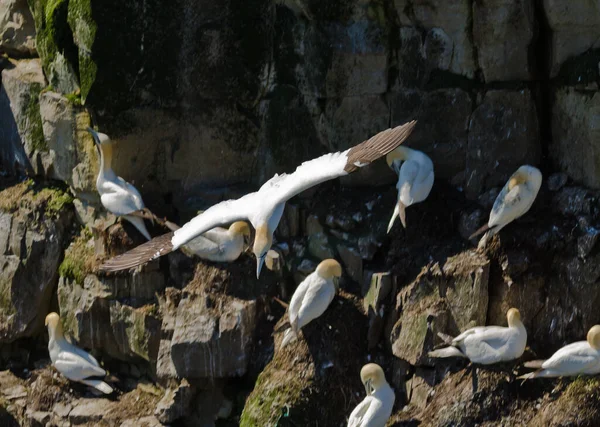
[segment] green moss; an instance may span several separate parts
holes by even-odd
[[[16,185],[9,187],[0,192],[0,211],[8,212],[12,212],[16,211],[19,207],[21,202],[26,194],[30,191],[34,184],[33,180],[29,179]]]
[[[94,247],[89,245],[89,241],[92,237],[91,232],[86,227],[82,232],[71,244],[65,252],[64,258],[58,270],[60,276],[73,280],[79,284],[83,284],[85,277],[93,270],[95,259],[95,251]]]
[[[41,86],[32,84],[24,117],[25,123],[22,123],[22,129],[26,130],[30,139],[32,148],[36,151],[48,151],[48,147],[44,137],[42,121],[39,108],[39,96],[42,90]]]
[[[65,31],[68,30],[64,24],[66,22],[67,12],[68,0],[29,0],[28,2],[34,16],[36,29],[36,47],[42,61],[42,64],[47,75],[49,75],[50,65],[54,60],[61,44],[62,40],[66,37]]]
[[[97,66],[91,56],[92,49],[96,36],[97,26],[92,15],[91,0],[70,0],[68,8],[68,23],[73,33],[74,41],[79,49],[78,63],[79,67],[79,78],[81,90],[81,99],[84,103],[96,78],[97,70]]]
[[[68,208],[72,205],[73,201],[73,197],[68,193],[64,191],[53,188],[45,188],[38,193],[37,197],[42,198],[46,201],[45,212],[52,216],[58,216],[63,210]]]
[[[76,106],[80,106],[82,105],[81,94],[79,90],[75,92],[68,94],[66,94],[65,97],[70,103]]]

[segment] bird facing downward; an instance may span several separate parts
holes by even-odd
[[[478,249],[484,249],[490,237],[497,233],[505,226],[526,213],[531,207],[539,191],[542,181],[542,174],[538,169],[532,166],[524,165],[519,168],[510,178],[497,197],[494,203],[489,219],[488,223],[471,235],[469,240],[484,232],[485,232],[478,245]]]
[[[517,377],[523,379],[587,375],[595,375],[600,373],[600,325],[594,325],[588,332],[586,341],[581,341],[570,344],[556,351],[548,360],[542,361],[534,361],[525,363],[525,367],[534,367],[541,368],[536,371]]]
[[[234,223],[227,229],[216,227],[195,238],[181,247],[182,251],[188,255],[192,254],[204,259],[216,262],[231,262],[236,260],[244,250],[245,240],[250,238],[250,229],[247,223],[243,221],[239,221]]]
[[[516,308],[511,308],[507,313],[508,327],[490,326],[470,328],[449,342],[450,346],[445,348],[429,352],[429,357],[443,358],[450,357],[459,357],[468,358],[471,362],[486,365],[513,360],[521,357],[525,349],[527,340],[527,332],[521,320],[520,313]],[[444,335],[438,334],[443,339]]]
[[[414,128],[416,120],[401,126],[381,132],[369,139],[345,151],[327,154],[302,164],[291,174],[276,175],[268,181],[256,192],[248,194],[236,200],[229,200],[216,204],[184,225],[180,229],[156,238],[106,262],[99,269],[105,271],[115,271],[132,268],[166,254],[178,248],[210,229],[220,225],[242,220],[248,220],[256,230],[253,251],[257,260],[257,278],[273,241],[273,234],[282,216],[286,201],[305,190],[325,181],[351,173],[385,155],[405,141]]]
[[[319,264],[314,272],[307,276],[300,284],[295,291],[290,302],[288,313],[290,324],[290,328],[286,330],[282,341],[281,348],[285,347],[289,343],[297,339],[298,334],[301,329],[313,320],[321,316],[329,306],[336,293],[336,284],[334,280],[342,276],[342,267],[335,259],[326,259]]]
[[[64,337],[62,325],[58,314],[53,312],[46,316],[45,323],[48,329],[49,337],[48,349],[52,363],[57,370],[63,375],[70,380],[82,383],[95,388],[106,394],[110,394],[114,391],[110,386],[100,379],[95,377],[105,377],[106,371],[102,369],[96,359],[90,354],[68,342]]]
[[[96,182],[96,186],[100,196],[102,205],[110,212],[118,216],[121,216],[135,226],[146,239],[150,240],[151,237],[145,225],[142,217],[134,215],[145,208],[144,204],[140,194],[136,188],[114,173],[111,167],[113,144],[107,134],[99,133],[88,127],[87,130],[91,134],[98,149],[100,157],[100,170]]]
[[[397,217],[400,216],[401,222],[404,228],[406,228],[406,218],[405,209],[410,205],[424,201],[428,196],[432,188],[434,181],[434,175],[433,164],[430,158],[422,152],[402,146],[400,146],[391,152],[385,157],[388,164],[398,175],[398,181],[396,187],[398,191],[397,203],[389,223],[387,231],[389,233]]]
[[[387,382],[382,369],[378,364],[370,363],[363,366],[360,373],[361,379],[367,395],[363,401],[352,411],[348,421],[348,427],[384,427],[391,415],[395,399],[395,394],[393,390]]]

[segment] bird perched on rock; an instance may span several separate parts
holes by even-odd
[[[454,357],[468,358],[471,362],[486,365],[513,360],[521,357],[525,349],[527,340],[527,332],[521,320],[520,313],[516,308],[511,308],[507,313],[508,327],[490,326],[470,328],[454,338],[449,339],[443,334],[437,334],[451,346],[429,352],[429,357],[441,358]]]
[[[595,325],[589,330],[586,341],[579,341],[568,345],[558,350],[547,360],[532,361],[524,364],[527,368],[540,368],[536,371],[517,377],[523,379],[587,375],[594,375],[600,373],[600,325]]]
[[[107,261],[99,269],[106,271],[115,271],[132,268],[171,252],[198,236],[216,226],[242,220],[248,220],[256,230],[253,251],[257,260],[257,277],[259,276],[266,256],[272,244],[273,234],[282,216],[286,201],[305,190],[325,181],[351,173],[385,155],[401,144],[411,133],[417,121],[412,122],[381,132],[369,139],[345,151],[327,154],[302,164],[291,174],[276,175],[264,184],[258,191],[246,195],[236,200],[229,200],[216,204],[184,225],[180,229],[156,238],[125,253]]]
[[[98,149],[100,157],[100,170],[96,182],[96,186],[101,198],[102,205],[110,212],[125,219],[135,226],[146,239],[150,240],[151,237],[144,223],[142,210],[146,208],[141,196],[137,189],[122,178],[115,174],[111,167],[113,144],[107,134],[99,133],[88,127],[87,129],[91,134]]]
[[[387,232],[389,233],[397,217],[399,216],[403,227],[406,228],[406,220],[405,209],[409,206],[424,201],[428,196],[432,188],[434,181],[434,175],[433,164],[430,158],[425,154],[419,151],[401,146],[386,155],[386,160],[391,169],[398,174],[398,181],[396,187],[398,191],[397,203],[388,226]]]
[[[387,382],[382,369],[378,364],[370,363],[363,366],[360,373],[361,379],[367,395],[363,401],[355,407],[350,416],[348,422],[348,427],[385,427],[388,420],[391,415],[395,399],[395,395],[393,390]]]
[[[247,222],[239,221],[232,224],[228,229],[216,227],[195,238],[182,247],[182,251],[188,255],[195,255],[203,259],[218,262],[231,262],[236,260],[244,250],[245,240],[250,238],[250,229]]]
[[[510,178],[497,197],[494,203],[489,219],[488,223],[471,235],[469,240],[485,232],[478,245],[478,249],[484,249],[489,238],[496,234],[504,227],[511,222],[525,214],[531,207],[539,191],[542,181],[542,174],[538,169],[532,166],[524,165],[519,168]]]
[[[323,314],[330,304],[336,293],[337,284],[335,282],[337,278],[341,277],[342,271],[341,265],[335,259],[326,259],[319,264],[314,272],[308,275],[300,284],[295,291],[291,299],[288,309],[290,328],[286,330],[282,341],[281,348],[285,347],[289,343],[296,339],[300,330],[309,323]]]
[[[112,394],[113,388],[99,378],[106,376],[106,371],[101,367],[96,359],[90,354],[68,342],[65,338],[58,313],[52,312],[46,316],[45,323],[48,329],[49,337],[48,349],[52,363],[57,370],[63,375],[70,380],[82,383],[95,388],[100,391],[106,394]]]

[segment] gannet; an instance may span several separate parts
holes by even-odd
[[[527,332],[521,320],[519,311],[514,307],[507,311],[508,327],[491,326],[470,328],[453,339],[448,347],[429,352],[429,357],[443,358],[448,357],[459,357],[468,358],[471,362],[486,365],[513,360],[519,358],[525,350],[527,339]]]
[[[99,133],[88,127],[87,129],[91,134],[98,148],[100,156],[100,170],[96,182],[96,186],[101,198],[102,205],[110,212],[118,216],[121,216],[135,226],[146,239],[150,240],[151,237],[147,229],[141,216],[134,216],[145,208],[141,195],[136,188],[114,173],[111,167],[112,155],[112,142],[106,134]]]
[[[93,377],[102,377],[106,376],[106,372],[92,355],[77,347],[68,342],[64,337],[62,325],[58,314],[53,312],[46,316],[45,323],[48,328],[49,338],[48,349],[52,363],[57,370],[63,375],[70,380],[82,383],[95,388],[106,394],[112,393],[113,389],[106,383],[100,379]]]
[[[360,374],[362,383],[365,387],[367,396],[352,412],[348,421],[348,427],[385,427],[388,420],[391,415],[395,399],[395,394],[393,390],[387,382],[382,368],[378,365],[373,363],[369,363],[362,367]]]
[[[488,223],[471,235],[469,240],[485,232],[478,245],[478,249],[483,249],[487,243],[488,239],[498,232],[509,223],[525,214],[531,207],[537,195],[542,183],[542,174],[536,167],[525,165],[520,167],[510,178],[496,198],[489,219]]]
[[[289,305],[288,312],[290,328],[286,330],[281,346],[282,348],[296,339],[300,330],[306,325],[323,314],[335,296],[337,286],[334,280],[342,276],[342,269],[340,264],[334,259],[326,259],[319,264],[314,272],[310,274],[299,284],[292,297]]]
[[[397,217],[400,216],[401,222],[404,228],[406,228],[406,222],[405,209],[410,205],[424,201],[428,196],[432,188],[434,180],[434,175],[433,164],[430,158],[422,152],[402,146],[401,146],[386,155],[386,160],[391,169],[398,174],[398,181],[396,185],[398,192],[397,203],[388,226],[387,232],[389,233]]]
[[[250,229],[247,223],[242,221],[234,222],[228,229],[217,227],[214,228],[193,239],[181,247],[183,252],[187,254],[193,254],[203,259],[218,262],[231,262],[236,260],[244,250],[245,238],[250,238]]]
[[[517,377],[523,379],[528,379],[544,377],[556,377],[586,375],[594,375],[600,373],[600,325],[595,325],[589,331],[587,335],[587,341],[581,341],[570,344],[560,349],[554,353],[550,359],[543,361],[535,361],[526,363],[525,367],[536,367],[542,369]]]
[[[412,121],[401,126],[381,132],[366,141],[342,152],[330,153],[303,163],[291,174],[276,175],[264,184],[258,191],[246,195],[236,200],[224,201],[213,206],[184,225],[178,230],[158,237],[104,263],[99,269],[105,271],[115,271],[132,268],[171,252],[210,229],[216,226],[242,220],[248,220],[256,230],[253,251],[257,260],[257,277],[259,276],[267,253],[272,244],[273,233],[280,221],[287,200],[309,188],[328,180],[349,174],[383,156],[401,144],[411,133],[417,121]]]

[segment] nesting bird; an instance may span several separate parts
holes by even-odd
[[[295,291],[291,299],[288,310],[290,328],[285,331],[281,346],[282,348],[296,339],[300,330],[309,323],[323,314],[330,304],[336,293],[337,284],[335,282],[336,278],[341,277],[342,273],[341,265],[335,259],[326,259],[319,264],[314,272],[307,276],[300,284]]]
[[[525,379],[555,377],[586,375],[594,375],[600,373],[600,325],[594,325],[588,332],[586,341],[581,341],[570,344],[558,350],[547,360],[527,362],[524,366],[532,368],[540,368],[536,371],[523,375],[517,378]]]
[[[398,181],[396,185],[398,192],[397,203],[387,229],[388,234],[399,215],[403,227],[406,228],[406,216],[405,209],[409,206],[424,201],[428,196],[432,188],[434,181],[434,175],[433,164],[430,158],[425,154],[420,151],[401,146],[386,155],[386,160],[391,169],[398,175]]]
[[[542,181],[542,175],[538,168],[524,164],[510,178],[497,197],[495,201],[487,224],[482,227],[468,238],[471,239],[485,232],[478,245],[478,249],[482,249],[486,247],[487,242],[493,235],[498,233],[502,228],[523,215],[530,209],[539,191]]]
[[[355,407],[350,416],[348,422],[348,427],[385,427],[388,420],[391,415],[395,399],[395,394],[393,390],[387,382],[382,369],[378,364],[370,363],[363,366],[360,373],[361,379],[367,395],[360,404]]]
[[[507,313],[508,327],[490,326],[470,328],[451,340],[448,347],[428,352],[429,357],[441,358],[454,357],[468,358],[471,362],[486,365],[513,360],[521,357],[526,347],[527,339],[527,332],[521,320],[520,313],[516,308],[511,308]],[[445,341],[449,341],[444,334],[437,334]]]
[[[182,247],[182,251],[187,254],[192,254],[204,259],[216,262],[231,262],[236,260],[244,250],[245,240],[250,238],[250,229],[247,222],[239,221],[232,224],[228,229],[216,227],[193,239]]]
[[[106,376],[106,371],[101,367],[96,359],[90,354],[68,342],[65,338],[58,313],[52,312],[46,316],[45,323],[48,329],[49,337],[48,349],[52,363],[57,370],[63,375],[70,380],[82,383],[95,388],[100,391],[106,394],[112,394],[113,388],[99,378]]]
[[[412,132],[417,121],[412,121],[401,126],[383,131],[368,140],[342,152],[330,153],[302,164],[291,174],[276,175],[264,184],[258,191],[246,195],[236,200],[229,200],[216,204],[184,225],[178,230],[158,237],[132,250],[107,261],[99,269],[106,271],[115,271],[132,268],[169,253],[216,226],[242,220],[248,220],[256,230],[253,251],[257,260],[257,268],[256,272],[258,277],[273,240],[273,233],[280,221],[287,201],[294,196],[318,184],[353,172],[384,156],[404,142]]]
[[[151,237],[145,225],[143,218],[137,214],[145,208],[141,195],[136,188],[114,173],[111,167],[112,157],[112,148],[113,144],[107,134],[99,133],[88,127],[87,129],[91,134],[98,149],[100,157],[100,170],[96,182],[96,186],[101,198],[102,205],[110,212],[118,216],[121,216],[135,226],[146,239],[150,240]]]

